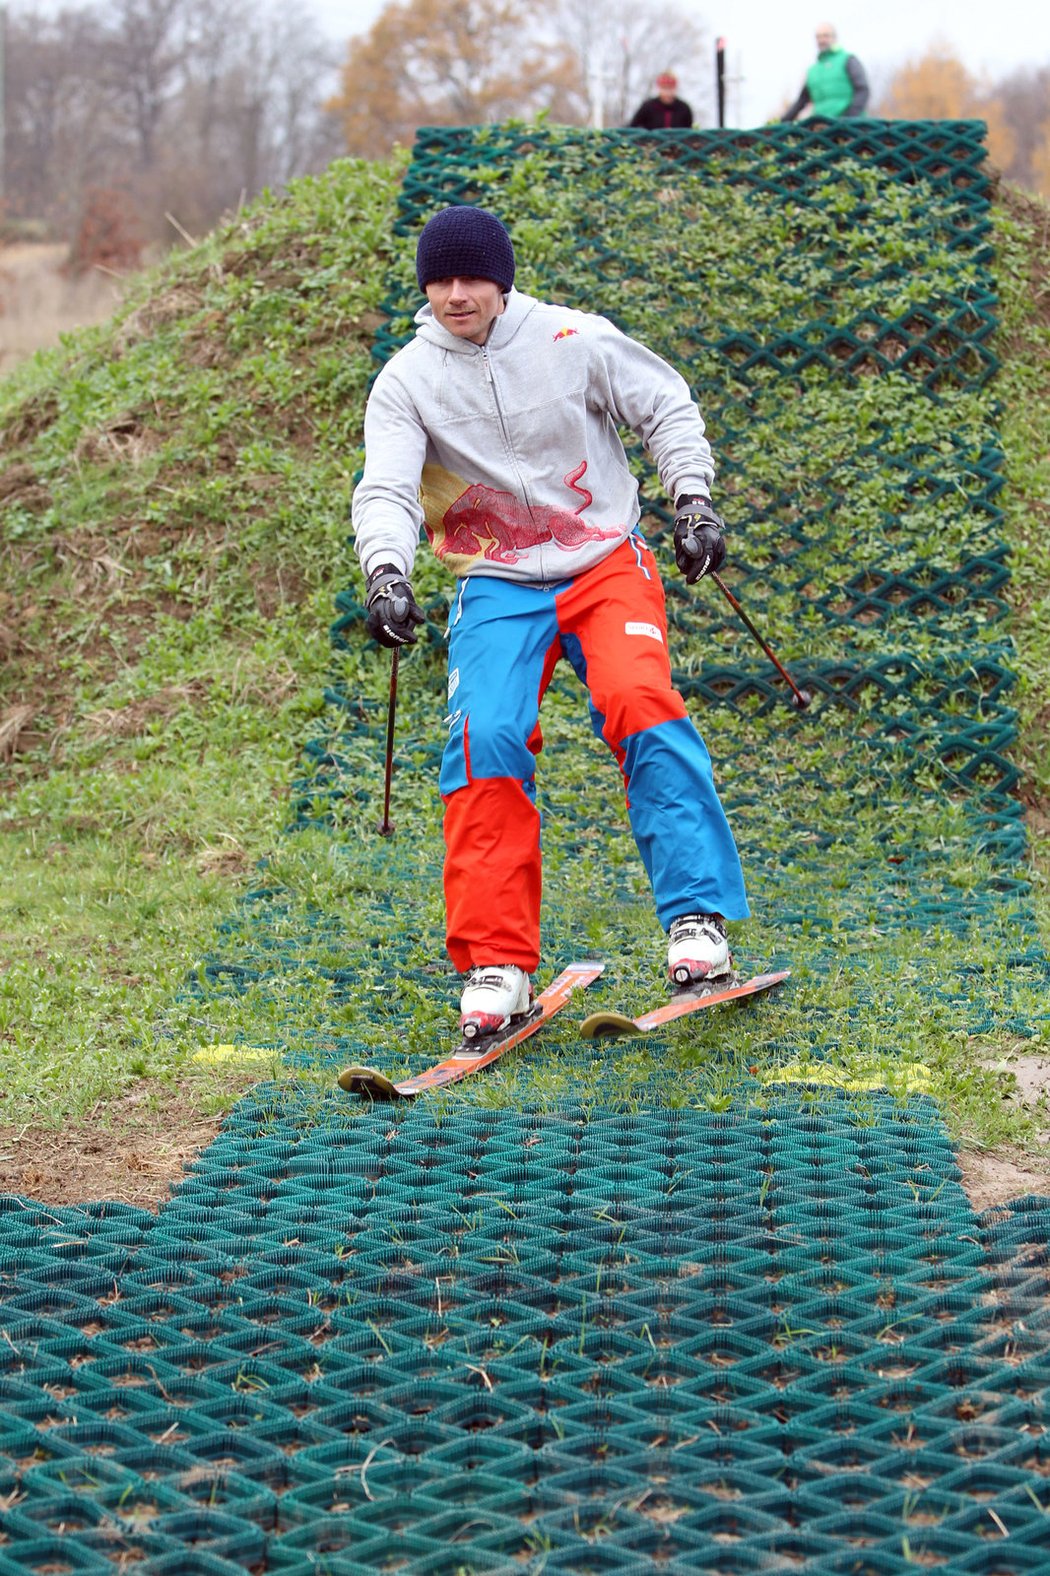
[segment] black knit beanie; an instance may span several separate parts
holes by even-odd
[[[418,283],[422,291],[432,281],[457,277],[493,280],[504,292],[512,288],[515,271],[515,258],[510,236],[501,221],[492,212],[472,206],[452,206],[438,212],[429,219],[419,237],[416,262]]]

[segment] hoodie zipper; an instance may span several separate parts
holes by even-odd
[[[517,483],[522,491],[522,500],[530,515],[533,510],[525,482],[519,467],[506,420],[500,401],[492,372],[492,365],[486,345],[481,346],[481,360],[486,372],[486,377],[489,382],[489,390],[503,437],[503,442],[517,478]]]
[[[519,467],[507,424],[499,397],[487,346],[483,344],[480,348],[484,371],[506,450],[518,481],[522,501],[532,518],[532,505],[525,482]],[[536,554],[536,565],[540,573],[541,584],[545,582],[542,544],[537,544],[534,550]]]

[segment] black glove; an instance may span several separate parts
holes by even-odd
[[[702,497],[682,497],[675,502],[674,539],[676,561],[688,584],[693,584],[710,571],[718,571],[726,560],[726,550],[723,520],[714,512],[709,499]]]
[[[390,564],[376,566],[368,576],[365,601],[367,610],[366,629],[381,645],[392,648],[417,642],[416,626],[425,622],[425,616],[415,600],[411,586],[401,570]]]

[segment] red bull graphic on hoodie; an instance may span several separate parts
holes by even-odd
[[[618,541],[625,533],[621,524],[607,529],[583,521],[582,512],[592,501],[590,492],[579,484],[587,466],[584,461],[564,478],[566,486],[584,499],[577,512],[542,504],[529,507],[513,494],[478,483],[467,484],[438,466],[425,466],[422,477],[421,494],[425,515],[424,528],[435,553],[458,574],[462,575],[481,560],[504,566],[517,563],[536,547],[550,545],[569,553],[587,542]]]

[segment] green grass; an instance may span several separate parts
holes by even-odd
[[[8,833],[3,837],[4,885],[0,938],[7,967],[0,976],[0,1040],[4,1051],[5,1119],[63,1122],[142,1077],[171,1077],[171,1056],[155,1040],[153,1025],[196,961],[230,901],[228,882],[187,867],[180,858],[164,854],[150,861],[134,855],[123,838],[115,843],[86,835],[71,842],[40,843]]]
[[[1044,202],[1008,193],[997,215],[997,271],[1004,367],[996,388],[1002,404],[1002,434],[1008,485],[1004,501],[1007,535],[1011,545],[1011,600],[1014,610],[1012,631],[1017,652],[1018,692],[1021,732],[1018,755],[1025,772],[1025,801],[1033,812],[1030,824],[1037,905],[1044,939],[1050,935],[1050,910],[1047,885],[1050,868],[1046,838],[1050,799],[1050,500],[1050,242],[1047,235],[1050,210]]]
[[[288,1075],[326,1089],[340,1058],[419,1067],[448,1036],[456,985],[442,958],[439,809],[435,781],[444,688],[439,628],[450,585],[422,557],[418,582],[435,638],[402,662],[392,842],[378,840],[388,657],[365,649],[355,628],[333,656],[328,635],[336,592],[356,582],[345,534],[373,336],[389,266],[409,271],[410,250],[391,233],[400,169],[344,164],[255,209],[146,282],[110,328],[76,338],[0,385],[5,450],[27,476],[3,506],[2,693],[35,708],[0,808],[0,1046],[6,1122],[70,1124],[133,1083],[159,1091],[190,1073],[195,1048],[234,1041],[289,1050]],[[517,1060],[461,1097],[482,1102],[651,1099],[764,1107],[770,1074],[806,1053],[863,1081],[875,1067],[905,1100],[901,1066],[920,1061],[958,1141],[985,1146],[1033,1143],[1037,1117],[1005,1099],[1002,1078],[988,1070],[1046,1010],[1042,966],[1006,967],[1003,957],[1032,951],[1021,900],[986,898],[998,867],[975,849],[973,808],[934,764],[879,742],[884,721],[914,705],[868,695],[856,714],[757,717],[712,710],[702,721],[745,852],[756,914],[735,939],[749,966],[792,965],[793,985],[754,1008],[673,1029],[664,1042],[581,1049],[568,1013],[544,1035],[544,1057]],[[962,521],[950,497],[917,502],[865,443],[879,435],[931,446],[930,470],[970,475],[993,415],[992,395],[955,393],[939,409],[896,374],[850,386],[807,374],[786,410],[775,379],[701,390],[724,459],[726,505],[747,521],[748,562],[771,573],[756,612],[792,662],[835,658],[843,628],[803,606],[779,568],[786,525],[848,479],[850,517],[800,547],[791,574],[819,582],[839,555],[850,573],[876,562],[902,576],[992,546],[1001,531],[988,509]],[[806,210],[789,236],[777,206],[715,183],[679,194],[678,254],[647,248],[631,326],[672,357],[683,270],[704,274],[704,325],[788,324],[817,295],[830,315],[922,305],[937,270],[956,265],[940,240],[916,227],[900,193],[861,189],[870,221],[839,232],[863,291],[836,299],[842,251],[820,253],[820,213]],[[617,775],[588,731],[582,699],[567,685],[545,710],[546,973],[585,945],[610,959],[592,1004],[639,1007],[661,990],[662,945],[626,826]],[[1007,509],[1024,761],[1033,798],[1050,794],[1043,701],[1049,662],[1045,518],[1049,329],[1024,280],[1045,265],[1045,212],[1010,202],[996,207],[1004,369],[993,391],[1010,472]],[[585,253],[563,248],[582,192],[595,201],[601,172],[582,161],[568,190],[541,160],[525,160],[500,200],[516,205],[526,288],[556,269],[574,300],[609,292]],[[907,649],[932,664],[957,642],[1002,640],[1005,627],[973,605],[931,620],[848,626],[853,652]],[[669,591],[682,674],[700,673],[712,640],[725,664],[754,664],[754,649],[710,589]],[[307,784],[317,817],[337,824],[286,833],[303,745],[321,737],[341,759]],[[798,275],[764,284],[743,263],[773,235],[802,242]],[[639,173],[623,169],[637,248],[665,213]],[[218,1069],[192,1074],[207,1108],[233,1101],[244,1080]],[[904,281],[873,279],[886,234],[911,268]],[[1050,936],[1045,863],[1037,846],[1031,862],[1043,944]],[[832,211],[859,198],[834,180],[822,195]],[[916,895],[946,904],[943,925],[914,909]]]
[[[295,765],[323,710],[334,593],[349,574],[347,507],[370,363],[371,332],[398,181],[397,170],[348,164],[280,199],[270,199],[186,256],[145,278],[109,328],[71,337],[0,384],[6,479],[0,558],[0,695],[32,709],[31,727],[6,775],[0,821],[0,933],[4,938],[0,1007],[4,1113],[8,1119],[58,1125],[139,1077],[173,1078],[185,1051],[156,1031],[164,1008],[203,953],[253,868],[279,845]]]

